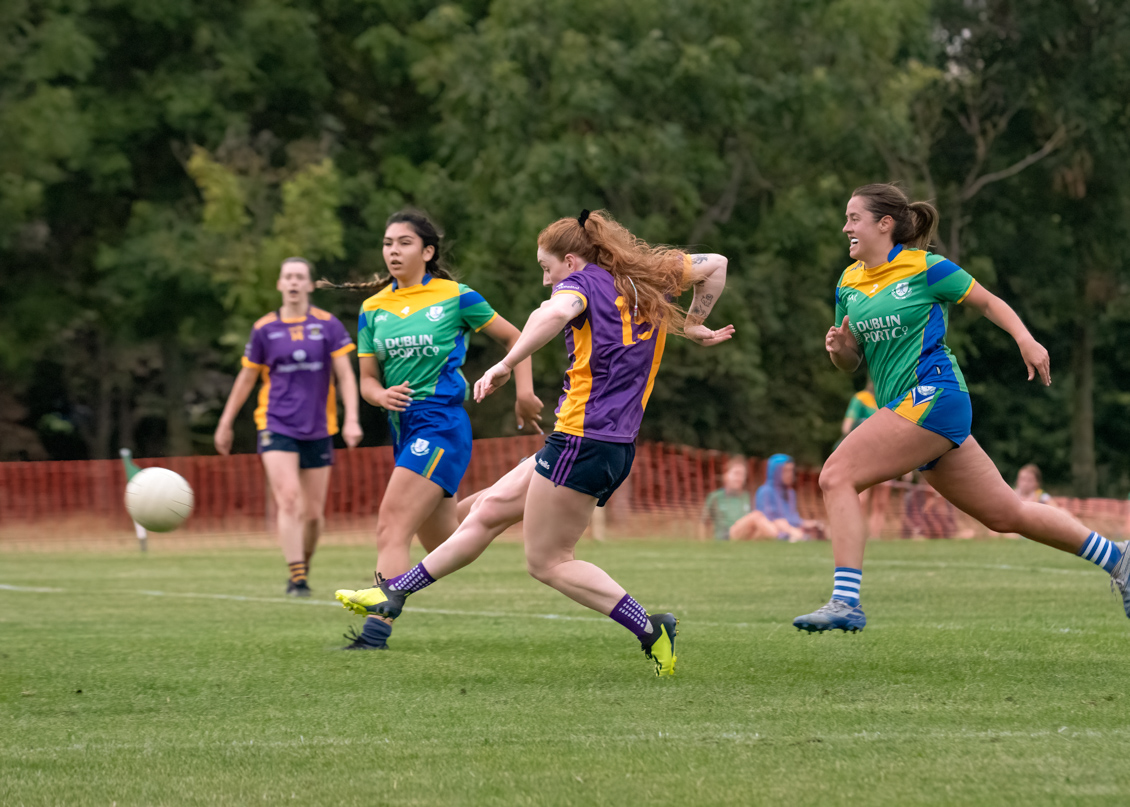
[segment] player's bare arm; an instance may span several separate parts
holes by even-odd
[[[846,372],[854,372],[860,365],[862,357],[857,340],[850,329],[849,318],[845,315],[840,325],[831,327],[827,333],[825,342],[826,348],[834,365],[839,369]]]
[[[357,383],[354,373],[351,360],[348,353],[332,357],[333,368],[345,413],[341,432],[343,440],[349,448],[356,447],[361,441],[363,434],[359,421],[359,407]]]
[[[699,344],[706,346],[716,345],[733,337],[734,328],[731,324],[717,330],[713,330],[705,326],[705,321],[725,288],[728,260],[724,255],[713,253],[700,253],[691,255],[691,264],[688,275],[693,291],[693,296],[684,328],[684,335]]]
[[[1047,350],[1036,341],[1015,311],[1005,302],[976,282],[963,302],[978,311],[997,326],[1011,335],[1016,342],[1028,370],[1028,380],[1033,380],[1038,372],[1042,384],[1050,386],[1050,358]]]
[[[214,435],[214,443],[218,453],[222,455],[229,454],[232,446],[234,434],[233,426],[236,417],[251,393],[259,376],[259,369],[252,367],[243,367],[237,376]]]
[[[360,393],[362,398],[371,404],[385,409],[389,411],[402,412],[406,410],[411,401],[413,391],[406,383],[387,388],[381,382],[376,358],[372,356],[363,356],[359,359],[360,375]]]
[[[508,381],[514,368],[558,335],[568,322],[583,313],[587,305],[586,301],[578,295],[566,292],[558,292],[531,314],[519,338],[503,360],[488,370],[475,384],[475,401],[480,402],[488,395],[496,391]]]
[[[528,357],[514,367],[516,391],[515,413],[519,429],[523,429],[528,422],[540,433],[544,433],[540,425],[543,403],[535,394],[532,375],[532,361]],[[482,331],[509,351],[514,347],[521,335],[521,331],[503,317],[497,315]]]

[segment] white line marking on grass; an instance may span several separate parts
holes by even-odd
[[[107,593],[173,598],[248,602],[270,604],[342,607],[338,601],[284,597],[262,597],[216,593],[172,592],[153,590],[116,590]],[[609,618],[548,613],[532,613],[497,611],[477,611],[450,609],[405,607],[404,612],[417,614],[512,619],[532,619],[568,622],[584,622],[607,623]],[[768,620],[761,622],[729,622],[699,621],[685,616],[686,621],[696,627],[735,629],[768,629],[768,633],[772,634],[789,625],[786,621]],[[1013,628],[1002,626],[979,627],[951,623],[930,625],[924,624],[912,626],[919,629],[923,627],[941,631],[984,630],[996,632],[1013,632]],[[0,584],[0,591],[9,591],[17,593],[67,593],[65,589]],[[1091,634],[1092,630],[1073,628],[1044,628],[1044,632]],[[871,632],[893,626],[880,624],[868,627]]]
[[[24,587],[5,584],[0,584],[0,590],[6,590],[20,592],[43,593],[60,593],[65,590],[61,589],[44,587]]]

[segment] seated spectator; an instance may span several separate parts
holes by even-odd
[[[700,520],[700,538],[707,539],[711,534],[715,540],[743,539],[748,537],[745,529],[739,531],[740,537],[734,537],[733,529],[741,520],[752,513],[752,497],[747,488],[748,474],[744,457],[734,456],[727,461],[723,475],[723,487],[709,494],[704,504]]]
[[[1031,463],[1019,468],[1014,490],[1023,501],[1044,503],[1055,506],[1050,495],[1042,489],[1042,474],[1037,464]]]
[[[762,515],[775,538],[792,542],[823,537],[823,526],[819,521],[801,518],[796,508],[795,474],[795,464],[790,456],[785,454],[774,454],[768,461],[766,482],[757,491],[755,502],[756,513]]]

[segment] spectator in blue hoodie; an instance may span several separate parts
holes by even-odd
[[[820,522],[801,518],[797,510],[795,484],[795,463],[788,454],[775,454],[768,459],[766,481],[756,492],[755,508],[775,527],[777,539],[793,542],[805,540],[810,537],[822,537],[823,527]]]

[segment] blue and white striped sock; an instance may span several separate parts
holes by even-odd
[[[1122,553],[1117,546],[1096,532],[1092,532],[1088,537],[1077,554],[1081,557],[1095,564],[1108,573],[1112,573],[1115,566],[1122,557]]]
[[[862,570],[848,567],[836,567],[834,574],[834,586],[831,599],[842,601],[857,608],[860,604],[860,594]]]

